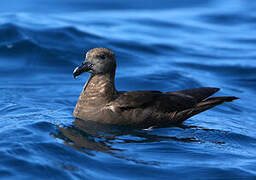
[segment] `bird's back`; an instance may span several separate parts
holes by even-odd
[[[91,107],[93,113],[89,116],[91,120],[99,121],[105,123],[122,125],[143,126],[147,127],[150,126],[169,124],[174,124],[181,123],[190,117],[201,112],[211,108],[219,104],[236,99],[235,97],[223,97],[207,98],[219,90],[218,88],[202,87],[204,88],[198,88],[172,92],[163,93],[159,91],[137,91],[119,92],[112,101],[107,103],[101,107]]]

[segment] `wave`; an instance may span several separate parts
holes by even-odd
[[[90,40],[94,41],[102,38],[96,35],[85,32],[80,31],[76,28],[72,27],[50,28],[37,30],[38,29],[31,29],[22,27],[11,23],[8,23],[0,25],[0,35],[1,39],[0,48],[1,57],[2,61],[5,60],[5,65],[9,63],[7,59],[12,59],[11,65],[16,61],[19,67],[33,68],[35,66],[44,68],[49,67],[49,68],[54,67],[63,68],[68,67],[72,67],[81,60],[81,56],[80,52],[84,51],[85,45],[90,48]],[[19,64],[21,60],[23,63]]]
[[[241,176],[255,178],[255,109],[255,79],[256,75],[255,56],[255,38],[253,33],[255,16],[253,7],[255,4],[240,0],[214,1],[204,1],[198,0],[191,2],[184,0],[154,2],[150,0],[146,3],[141,1],[121,2],[115,0],[104,9],[101,0],[90,2],[92,6],[84,7],[88,2],[77,1],[72,3],[66,0],[59,6],[58,1],[52,2],[53,8],[43,12],[51,1],[47,0],[35,7],[35,2],[16,4],[29,9],[26,13],[0,13],[0,105],[0,137],[0,156],[3,163],[0,166],[0,175],[4,178],[8,176],[18,179],[48,178],[53,176],[60,179],[135,179],[139,177],[153,179],[161,178],[166,179],[178,179],[189,173],[193,179],[210,176],[214,178]],[[151,89],[165,91],[171,91],[202,86],[214,86],[222,88],[221,95],[232,95],[242,98],[232,103],[227,103],[205,112],[186,121],[183,126],[160,128],[148,130],[90,126],[86,122],[82,128],[72,116],[72,112],[87,75],[79,77],[75,82],[72,76],[72,69],[82,62],[87,50],[100,46],[107,47],[115,51],[118,65],[116,82],[118,90]]]

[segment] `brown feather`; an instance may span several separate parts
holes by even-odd
[[[225,102],[229,102],[239,98],[233,96],[208,98],[219,90],[219,88],[204,87],[200,88],[188,89],[179,91],[163,93],[159,91],[122,91],[118,92],[115,88],[115,63],[114,54],[111,50],[104,48],[96,48],[91,50],[87,53],[86,57],[93,66],[94,70],[92,70],[95,74],[92,75],[85,86],[80,96],[75,109],[73,115],[79,119],[96,121],[102,123],[122,125],[141,126],[145,127],[168,124],[174,124],[181,123],[192,116]],[[104,55],[105,60],[99,58]]]

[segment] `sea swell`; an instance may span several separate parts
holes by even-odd
[[[96,8],[102,1],[88,2],[77,1],[70,4],[65,0],[56,12],[52,9],[47,13],[41,13],[46,6],[45,4],[37,11],[27,4],[29,12],[1,12],[0,17],[0,104],[1,125],[0,132],[0,156],[2,161],[0,165],[0,176],[6,179],[120,179],[142,178],[151,179],[161,178],[166,179],[170,178],[181,179],[185,178],[196,179],[209,176],[214,179],[239,177],[252,179],[256,177],[255,160],[256,135],[255,130],[255,92],[256,73],[255,56],[255,15],[253,8],[256,4],[250,1],[201,1],[197,0],[193,2],[181,1],[156,3],[151,1],[144,5],[140,0],[136,9],[133,3],[114,1],[115,7],[109,5],[105,8]],[[74,81],[72,74],[73,69],[83,61],[87,50],[99,46],[114,49],[118,65],[116,81],[116,85],[119,90],[135,90],[140,89],[169,91],[206,86],[220,87],[222,90],[216,95],[233,95],[241,98],[233,103],[227,103],[189,119],[181,126],[145,130],[86,123],[72,118],[72,111],[88,75],[84,74]]]

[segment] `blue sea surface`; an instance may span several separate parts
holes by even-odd
[[[126,179],[256,179],[256,37],[256,1],[250,0],[137,0],[124,1],[116,0],[107,1],[103,0],[78,0],[74,1],[68,0],[1,0],[0,5],[0,150],[0,178],[5,180],[14,179],[91,179],[109,180]],[[222,88],[216,95],[232,95],[241,98],[232,103],[226,103],[191,118],[178,126],[146,130],[140,129],[110,126],[81,122],[72,117],[72,113],[83,86],[90,75],[84,74],[75,80],[72,75],[72,70],[84,60],[86,51],[95,47],[106,47],[115,51],[118,67],[116,77],[116,86],[118,90],[151,90],[172,91],[205,86]]]

